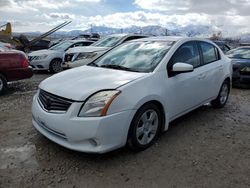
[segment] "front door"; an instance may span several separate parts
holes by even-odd
[[[202,94],[205,87],[207,87],[203,83],[201,77],[201,59],[199,53],[198,46],[196,42],[187,42],[178,48],[168,63],[167,70],[168,68],[168,76],[167,81],[168,88],[166,92],[168,93],[167,106],[170,110],[169,111],[170,121],[181,115],[191,110],[202,103],[206,99]],[[175,75],[172,71],[171,73],[172,68],[175,63],[187,63],[193,65],[195,71],[186,73],[182,73]]]

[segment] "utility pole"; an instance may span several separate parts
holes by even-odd
[[[165,36],[168,36],[168,29],[166,27],[165,32]]]
[[[91,23],[90,28],[91,35],[93,32],[93,25]]]

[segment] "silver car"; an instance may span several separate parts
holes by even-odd
[[[78,46],[87,46],[93,43],[93,41],[83,40],[65,40],[67,41],[63,41],[48,49],[35,51],[28,54],[29,62],[30,60],[30,65],[32,66],[33,70],[48,70],[53,73],[56,73],[61,71],[62,69],[61,65],[65,51],[71,48]]]

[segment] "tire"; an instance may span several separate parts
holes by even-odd
[[[7,86],[7,81],[5,77],[5,75],[4,77],[1,73],[0,76],[0,95],[4,94],[5,90],[6,92]]]
[[[129,148],[135,151],[141,151],[146,149],[149,147],[158,139],[162,124],[163,121],[161,112],[157,106],[151,103],[150,103],[143,106],[138,110],[133,119],[131,123],[129,131],[127,144]]]
[[[225,80],[222,85],[220,89],[220,91],[216,99],[212,101],[211,100],[211,104],[213,108],[223,108],[225,105],[228,99],[230,91],[230,82]]]
[[[57,73],[62,71],[63,70],[61,66],[62,60],[58,59],[55,59],[51,61],[49,69],[51,73]]]

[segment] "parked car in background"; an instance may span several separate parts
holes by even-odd
[[[61,71],[62,69],[61,65],[64,53],[65,53],[65,51],[71,48],[78,46],[87,46],[93,43],[93,41],[83,40],[66,40],[68,41],[63,41],[52,47],[48,49],[35,51],[28,54],[29,60],[31,65],[34,70],[48,70],[53,73],[57,73]]]
[[[214,108],[222,108],[226,103],[230,92],[231,74],[232,69],[231,62],[215,44],[208,40],[193,38],[165,37],[152,37],[128,42],[118,46],[88,65],[62,72],[43,81],[33,99],[32,112],[32,121],[35,128],[42,134],[51,140],[67,148],[85,152],[104,153],[126,145],[135,150],[143,150],[150,146],[158,137],[161,131],[168,129],[169,122],[210,101]]]
[[[242,47],[245,46],[247,47],[250,46],[250,43],[244,42],[245,43],[241,43],[238,45]]]
[[[1,51],[9,49],[14,49],[14,45],[13,47],[12,45],[8,43],[0,42],[0,50],[3,50]]]
[[[93,41],[98,41],[100,39],[100,35],[97,33],[94,33],[90,34],[80,34],[79,36],[72,38],[72,40],[81,39],[85,39]]]
[[[216,44],[217,44],[224,53],[228,52],[230,49],[231,51],[231,49],[227,43],[226,41],[221,41],[215,40],[217,41],[212,41]]]
[[[63,68],[65,69],[77,67],[85,65],[93,61],[111,49],[127,41],[143,38],[147,37],[148,36],[137,34],[114,34],[103,38],[88,47],[77,47],[73,49],[69,49],[65,54],[64,61],[62,65]]]
[[[4,51],[0,51],[0,95],[4,93],[7,88],[7,83],[13,81],[15,81],[32,77],[33,74],[32,69],[29,65],[28,59],[26,55],[23,52],[15,50],[2,50]]]
[[[34,51],[45,49],[51,48],[49,47],[52,45],[51,41],[43,39],[41,40],[40,40],[34,44],[29,47],[29,49],[31,52]]]
[[[243,47],[239,47],[228,52],[227,53],[226,55],[230,58],[232,59],[233,69],[233,85],[241,87],[245,87],[250,88],[250,46],[245,46]]]

